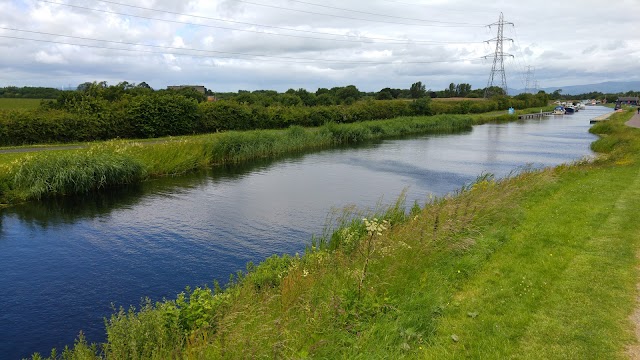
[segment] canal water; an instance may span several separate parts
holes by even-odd
[[[589,145],[596,138],[588,133],[590,119],[610,111],[601,107],[590,107],[575,114],[508,123],[477,126],[468,132],[449,135],[433,135],[381,141],[356,147],[329,150],[210,171],[183,177],[162,179],[105,194],[38,202],[0,210],[0,358],[17,359],[37,351],[46,354],[54,347],[61,349],[67,344],[71,345],[81,329],[90,341],[104,341],[104,319],[113,312],[112,307],[139,305],[145,296],[153,300],[172,299],[187,286],[212,285],[214,278],[224,285],[231,273],[244,268],[248,261],[258,262],[274,254],[303,252],[313,234],[320,235],[331,212],[353,205],[361,209],[373,209],[378,203],[391,204],[406,189],[408,205],[416,201],[424,205],[430,194],[443,195],[471,182],[480,174],[491,173],[501,177],[519,169],[550,166],[592,156]]]

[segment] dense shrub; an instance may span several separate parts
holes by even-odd
[[[191,134],[197,132],[199,123],[198,108],[197,101],[178,94],[154,94],[144,96],[139,96],[131,99],[129,105],[126,110],[126,115],[129,122],[135,130],[135,137],[148,138],[172,135],[178,135]]]
[[[199,109],[201,125],[201,131],[206,132],[212,132],[224,130],[234,130],[249,129],[253,127],[253,118],[251,108],[247,105],[232,102],[222,101],[217,102],[203,103],[199,104]]]

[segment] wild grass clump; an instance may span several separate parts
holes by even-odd
[[[26,199],[39,199],[44,196],[76,194],[84,193],[112,186],[135,183],[141,181],[145,176],[143,164],[127,156],[111,153],[93,153],[89,150],[85,152],[43,153],[26,156],[18,160],[12,168],[13,180],[12,188]]]

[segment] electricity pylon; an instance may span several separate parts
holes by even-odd
[[[484,97],[486,98],[490,96],[490,88],[494,85],[494,81],[497,76],[501,78],[500,86],[504,91],[506,95],[508,91],[504,66],[504,57],[513,57],[513,55],[504,53],[503,44],[504,40],[513,41],[513,39],[508,38],[504,38],[504,25],[514,25],[513,23],[504,21],[503,13],[501,12],[498,22],[488,25],[489,27],[496,26],[498,27],[497,38],[485,41],[488,43],[495,41],[496,43],[496,48],[493,56],[485,56],[484,58],[493,57],[493,64],[485,92]]]
[[[531,70],[531,66],[527,66],[527,69],[525,83],[525,93],[529,93],[531,89],[530,88],[531,83],[532,81],[533,73]]]

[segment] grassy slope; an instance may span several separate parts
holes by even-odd
[[[368,235],[362,223],[354,223],[300,258],[274,257],[252,270],[224,292],[214,296],[212,291],[199,289],[175,301],[146,306],[138,313],[120,312],[111,319],[108,326],[109,342],[103,348],[108,358],[360,358],[501,359],[505,358],[544,359],[624,358],[625,344],[635,343],[629,316],[635,307],[640,223],[636,218],[640,212],[640,130],[623,128],[624,113],[597,127],[606,135],[593,146],[610,154],[599,161],[528,173],[500,182],[485,178],[451,198],[439,199],[406,217],[393,210],[385,214],[393,226],[380,235]],[[94,358],[96,352],[80,341],[67,357]]]

